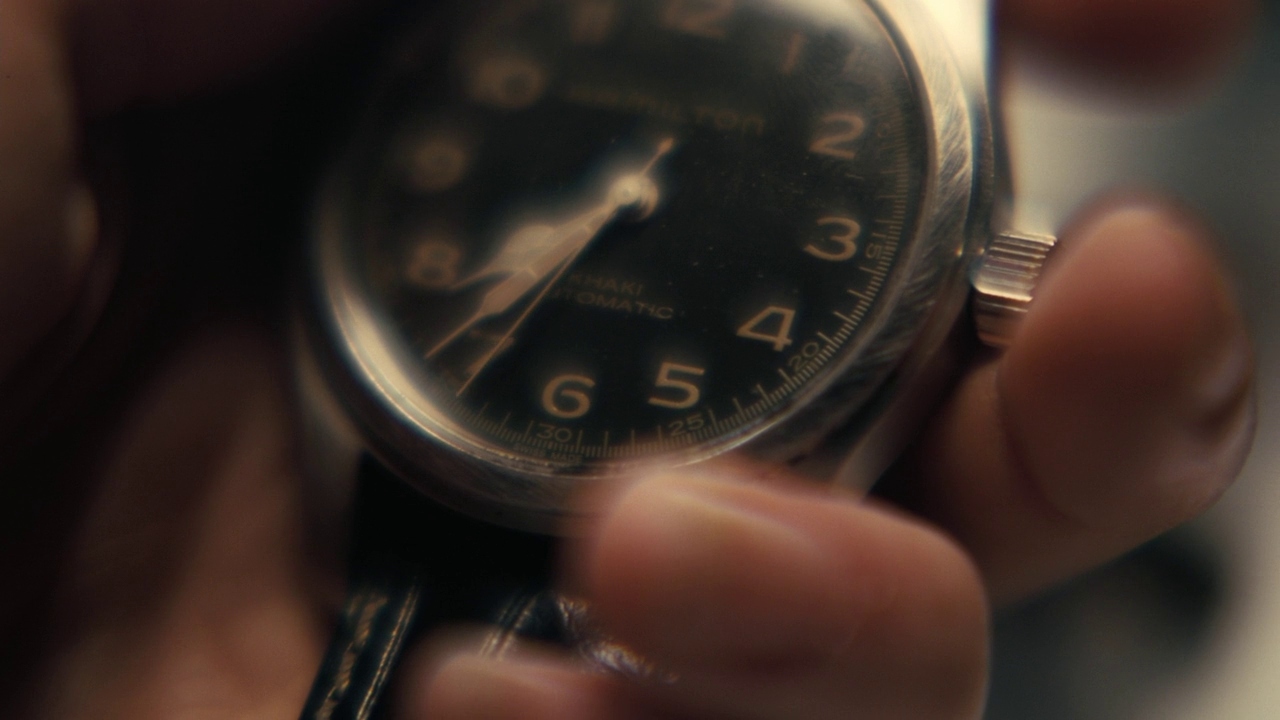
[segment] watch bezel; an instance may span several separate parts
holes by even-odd
[[[773,424],[747,432],[710,450],[704,447],[672,457],[614,464],[595,474],[570,473],[555,464],[499,452],[475,453],[451,440],[447,428],[422,420],[419,400],[399,390],[413,383],[387,380],[400,365],[370,339],[380,325],[336,264],[340,263],[338,203],[332,200],[342,192],[342,178],[332,175],[322,187],[313,220],[313,254],[309,257],[303,344],[367,448],[406,481],[434,499],[467,514],[521,530],[564,531],[567,519],[578,512],[572,500],[585,482],[606,480],[659,460],[675,466],[694,464],[735,449],[783,463],[813,454],[840,428],[859,427],[859,434],[870,436],[876,420],[924,368],[924,359],[936,355],[964,305],[969,268],[990,235],[990,223],[998,194],[997,158],[986,87],[984,57],[956,56],[925,8],[910,0],[864,0],[891,33],[916,86],[925,115],[929,162],[920,217],[902,280],[884,301],[893,305],[875,321],[859,351],[789,401]]]

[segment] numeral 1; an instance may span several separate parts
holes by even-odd
[[[807,44],[807,35],[796,31],[792,36],[788,45],[781,69],[783,75],[792,75],[798,66],[801,57]]]

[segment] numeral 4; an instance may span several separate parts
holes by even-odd
[[[795,310],[774,306],[770,306],[743,325],[737,332],[737,337],[769,343],[776,351],[781,352],[794,343],[791,336],[796,314]]]

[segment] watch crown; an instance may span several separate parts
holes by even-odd
[[[994,237],[987,249],[973,280],[974,291],[973,314],[979,337],[987,345],[1002,349],[1009,345],[1019,323],[1028,310],[1044,265],[1057,240],[1054,236],[1028,233],[1004,232]]]

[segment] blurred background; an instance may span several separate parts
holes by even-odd
[[[1260,373],[1260,421],[1255,451],[1238,485],[1210,515],[1187,529],[1168,536],[1054,594],[1004,613],[998,622],[990,720],[1274,720],[1280,717],[1280,300],[1280,1],[1270,0],[1255,44],[1243,52],[1227,81],[1189,103],[1119,107],[1082,92],[1048,88],[1031,68],[1014,73],[1009,118],[1020,204],[1028,222],[1062,223],[1075,206],[1108,188],[1140,185],[1173,192],[1210,219],[1223,238],[1222,252],[1234,274],[1255,335]]]

